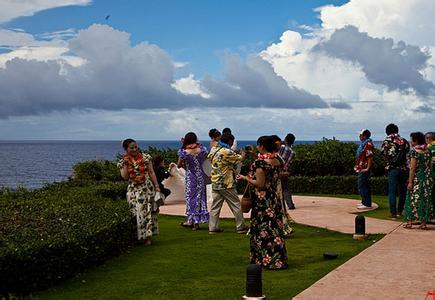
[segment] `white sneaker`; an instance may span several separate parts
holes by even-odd
[[[357,209],[370,209],[371,207],[366,206],[362,204],[361,204],[357,206]]]

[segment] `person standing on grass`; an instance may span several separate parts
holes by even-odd
[[[207,149],[199,143],[196,134],[191,131],[184,136],[182,148],[178,150],[178,154],[179,158],[177,164],[178,167],[184,166],[186,171],[185,180],[186,213],[187,217],[186,221],[180,224],[181,226],[195,230],[199,230],[199,223],[207,223],[209,220],[209,215],[207,207],[206,194],[205,176],[202,166],[207,157]]]
[[[410,162],[410,168],[408,184],[408,191],[405,206],[405,220],[408,222],[403,226],[406,228],[412,228],[412,221],[421,221],[420,229],[427,229],[427,222],[429,221],[432,214],[432,189],[433,185],[432,168],[432,155],[425,142],[425,137],[423,133],[419,132],[415,132],[410,135],[412,148],[409,154]]]
[[[131,139],[127,139],[123,141],[122,145],[126,152],[118,162],[117,165],[120,170],[120,173],[123,179],[128,180],[129,184],[127,188],[127,198],[132,214],[136,217],[137,227],[137,232],[138,240],[143,240],[145,245],[150,245],[152,242],[152,236],[159,233],[157,218],[157,212],[153,210],[154,199],[156,191],[160,191],[157,179],[153,169],[152,160],[150,155],[140,151],[135,140]]]
[[[283,160],[284,163],[283,168],[280,174],[282,188],[283,196],[285,202],[290,210],[295,209],[295,207],[289,185],[290,167],[293,160],[295,156],[295,151],[291,148],[295,141],[295,137],[292,133],[288,133],[284,140],[284,144],[282,144],[279,150],[279,155]]]
[[[368,129],[364,129],[359,132],[360,143],[356,151],[356,163],[354,169],[358,175],[358,189],[361,196],[362,202],[356,207],[359,209],[366,209],[371,208],[372,204],[371,192],[369,179],[370,177],[370,171],[372,167],[373,163],[373,151],[374,147],[373,143],[371,139],[371,133]]]
[[[212,190],[212,203],[210,211],[209,232],[211,234],[220,233],[224,231],[219,226],[219,216],[224,201],[226,201],[228,205],[235,217],[236,225],[236,231],[241,234],[246,233],[247,229],[245,225],[240,201],[236,190],[235,171],[237,164],[243,160],[245,154],[243,151],[239,154],[232,150],[231,147],[233,145],[234,137],[231,133],[225,132],[222,135],[217,147],[212,148],[208,156],[211,162],[212,168],[211,172]]]
[[[409,171],[407,162],[407,158],[410,148],[408,141],[399,135],[399,129],[397,125],[393,124],[386,125],[385,131],[387,135],[382,145],[381,150],[385,161],[386,167],[385,167],[388,173],[388,194],[390,214],[392,219],[399,218],[401,217],[404,207],[406,196],[406,187]],[[396,202],[396,192],[398,195],[398,202]]]
[[[433,182],[432,191],[432,214],[431,219],[435,219],[435,132],[429,132],[425,134],[426,142],[427,146],[428,144],[428,148],[431,153],[432,159],[432,178]]]
[[[269,269],[285,269],[288,267],[287,254],[284,237],[283,219],[284,209],[278,196],[277,189],[279,182],[279,175],[283,162],[281,158],[276,153],[276,144],[271,136],[262,136],[257,141],[257,148],[260,152],[259,157],[253,164],[253,176],[238,175],[237,179],[244,180],[255,187],[255,191],[252,201],[250,233],[250,259],[252,264],[257,264]]]

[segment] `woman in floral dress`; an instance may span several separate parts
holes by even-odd
[[[158,234],[157,211],[153,211],[153,206],[155,191],[160,191],[156,177],[153,169],[151,156],[145,153],[139,151],[136,141],[132,139],[125,139],[122,145],[126,152],[118,162],[118,167],[123,178],[129,181],[127,189],[127,198],[132,214],[136,217],[137,225],[137,232],[138,240],[144,240],[144,245],[150,245],[152,242],[152,236]]]
[[[209,214],[207,208],[206,193],[205,174],[202,166],[207,157],[207,149],[199,143],[196,134],[192,132],[188,132],[183,139],[183,146],[178,152],[179,159],[177,164],[179,168],[184,165],[186,171],[185,180],[186,212],[187,218],[186,222],[182,222],[180,225],[187,228],[192,228],[192,230],[199,230],[199,223],[207,223],[209,220]]]
[[[408,222],[403,226],[406,228],[412,228],[412,221],[421,221],[421,225],[418,227],[422,229],[428,229],[426,224],[430,219],[432,212],[431,198],[432,188],[432,176],[431,153],[426,147],[424,133],[416,132],[410,134],[412,148],[409,155],[410,159],[410,168],[407,197],[405,204],[405,218]]]
[[[257,264],[269,269],[285,269],[288,267],[287,258],[287,252],[285,246],[283,227],[283,209],[281,201],[277,196],[277,188],[279,181],[279,173],[282,163],[281,158],[274,153],[276,146],[272,137],[266,136],[258,138],[257,147],[260,152],[259,157],[253,164],[253,178],[238,174],[238,179],[246,180],[255,187],[255,192],[252,196],[252,203],[250,233],[250,255],[251,263]]]

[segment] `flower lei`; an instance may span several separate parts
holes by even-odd
[[[218,141],[218,145],[221,147],[229,149],[230,147],[230,145],[221,141]]]
[[[197,143],[192,144],[186,145],[185,149],[191,149],[189,150],[195,149],[199,147],[199,144]]]
[[[396,138],[401,136],[397,133],[393,133],[393,134],[388,135],[387,134],[386,139],[391,139],[392,141],[395,137]]]
[[[274,159],[276,157],[276,153],[274,152],[272,153],[265,153],[263,154],[259,153],[258,155],[258,159],[264,160],[267,159]]]
[[[142,153],[139,152],[135,157],[133,157],[127,154],[124,155],[123,158],[126,163],[129,177],[130,180],[136,183],[141,183],[145,182],[145,164]]]
[[[426,150],[427,148],[427,144],[421,144],[423,145],[418,145],[414,146],[415,149],[422,150]]]
[[[356,151],[356,156],[359,157],[364,148],[367,143],[372,142],[372,139],[370,138],[368,138],[360,142],[360,144]]]

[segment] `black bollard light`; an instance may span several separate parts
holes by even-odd
[[[362,240],[366,238],[367,236],[365,233],[365,220],[364,216],[360,215],[357,215],[355,218],[355,233],[353,236],[354,239],[358,240]]]
[[[266,299],[262,292],[262,268],[259,266],[255,264],[251,264],[247,266],[246,291],[246,295],[242,297],[242,299],[249,300]]]

